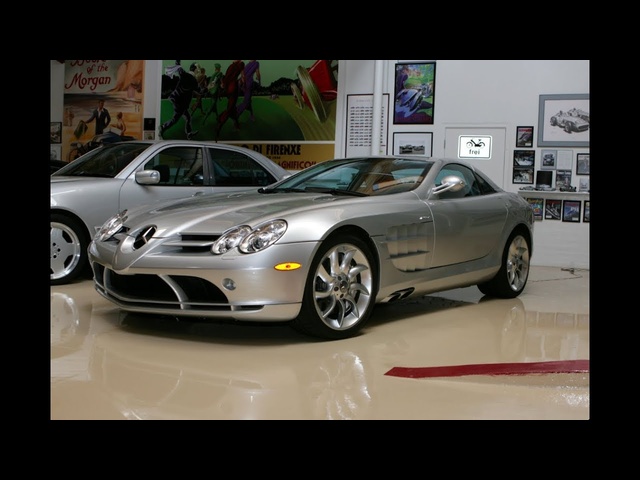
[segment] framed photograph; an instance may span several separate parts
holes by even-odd
[[[548,220],[560,220],[562,217],[562,200],[556,199],[547,199],[545,202],[545,209],[544,218]]]
[[[396,63],[395,68],[395,81],[394,124],[434,124],[435,78],[436,62],[427,62],[425,63]]]
[[[393,133],[393,153],[396,155],[425,155],[431,158],[432,154],[432,132],[426,132],[422,133]]]
[[[590,222],[590,201],[586,200],[588,201],[584,201],[584,207],[583,218],[583,222],[587,223]]]
[[[590,181],[588,177],[581,177],[579,180],[578,187],[578,191],[581,192],[587,192],[587,194],[590,190]]]
[[[514,167],[513,174],[512,183],[519,184],[534,184],[534,167]]]
[[[62,141],[61,136],[62,138],[62,122],[51,122],[51,130],[50,143],[53,144],[60,144]]]
[[[61,152],[61,145],[51,145],[50,148],[50,160],[62,161]]]
[[[345,143],[345,156],[347,157],[365,155],[371,154],[374,101],[373,94],[354,95],[350,94],[347,97],[347,140]],[[388,114],[390,94],[383,94],[381,116],[380,120],[381,132],[381,136],[379,148],[379,155],[386,155],[388,152]]]
[[[555,170],[557,162],[557,150],[541,150],[542,159],[541,164],[541,169],[546,170]]]
[[[590,154],[586,153],[577,153],[576,175],[590,175],[590,169],[589,158]]]
[[[581,201],[567,200],[563,200],[563,209],[562,222],[575,222],[579,223],[581,220]]]
[[[534,126],[518,126],[516,133],[516,148],[529,148],[533,147],[533,142]]]
[[[513,167],[534,167],[535,161],[535,150],[514,150]]]
[[[556,94],[552,95],[539,95],[538,143],[538,147],[589,147],[589,94]]]
[[[526,199],[532,207],[534,215],[534,221],[541,221],[543,218],[544,202],[543,198],[537,198],[527,197]]]
[[[556,170],[556,189],[560,190],[567,189],[572,186],[571,183],[572,174],[571,170]]]

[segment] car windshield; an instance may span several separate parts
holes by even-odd
[[[105,145],[91,151],[71,162],[66,166],[53,173],[52,176],[73,176],[104,177],[113,178],[121,171],[135,158],[143,151],[149,147],[148,143],[123,142]]]
[[[434,162],[407,158],[367,157],[352,159],[341,159],[325,161],[303,170],[272,186],[261,190],[262,193],[296,192],[324,192],[336,195],[353,195],[357,196],[382,195],[412,190],[421,184]]]

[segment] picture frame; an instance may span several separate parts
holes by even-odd
[[[590,181],[589,177],[584,176],[579,179],[578,186],[578,191],[586,193],[590,192]]]
[[[61,145],[53,144],[50,147],[50,160],[61,161],[62,159],[61,151],[62,147]]]
[[[518,126],[516,130],[516,148],[529,148],[533,147],[534,126]]]
[[[588,223],[590,222],[590,201],[585,199],[584,203],[583,220],[583,222]]]
[[[51,130],[50,143],[53,144],[61,144],[62,142],[62,122],[51,122]]]
[[[568,222],[579,223],[581,220],[581,201],[571,200],[563,200],[562,211],[562,222]]]
[[[422,125],[434,123],[434,113],[436,74],[436,62],[423,62],[421,63],[396,63],[395,68],[395,81],[393,123],[398,124]]]
[[[555,170],[557,162],[557,150],[541,150],[541,170]]]
[[[535,163],[535,150],[514,150],[513,163],[513,167],[534,167]]]
[[[576,175],[590,175],[590,153],[577,153],[576,170]]]
[[[512,183],[517,184],[534,184],[534,167],[514,167],[512,181]]]
[[[365,155],[370,154],[372,142],[372,134],[374,103],[373,94],[347,94],[347,140],[345,143],[345,157]],[[388,132],[388,114],[390,98],[390,94],[384,93],[382,101],[382,108],[380,120],[381,124],[381,136],[379,148],[379,155],[385,155],[388,153],[388,141],[389,137]]]
[[[552,94],[550,95],[539,95],[538,137],[537,141],[538,147],[589,147],[589,94]]]
[[[545,220],[561,220],[562,216],[562,200],[556,199],[545,199],[545,211],[544,216]]]
[[[561,190],[565,189],[567,190],[572,187],[572,170],[561,170],[557,169],[556,172],[556,189]]]
[[[526,199],[533,209],[534,221],[542,221],[543,217],[544,209],[544,198],[527,197]]]
[[[432,143],[433,132],[420,132],[416,133],[406,132],[394,132],[393,137],[393,155],[425,155],[431,158],[432,154]]]

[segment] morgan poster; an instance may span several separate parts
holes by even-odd
[[[66,60],[65,65],[63,121],[62,126],[62,145],[61,160],[70,161],[87,152],[93,142],[98,140],[106,142],[126,139],[142,139],[143,117],[142,107],[143,99],[145,60]]]

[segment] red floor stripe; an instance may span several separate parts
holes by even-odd
[[[568,361],[561,361],[518,363],[477,364],[450,366],[413,368],[409,367],[394,367],[384,374],[386,375],[400,377],[413,378],[453,377],[471,375],[515,375],[561,373],[589,373],[589,360],[570,360]]]

